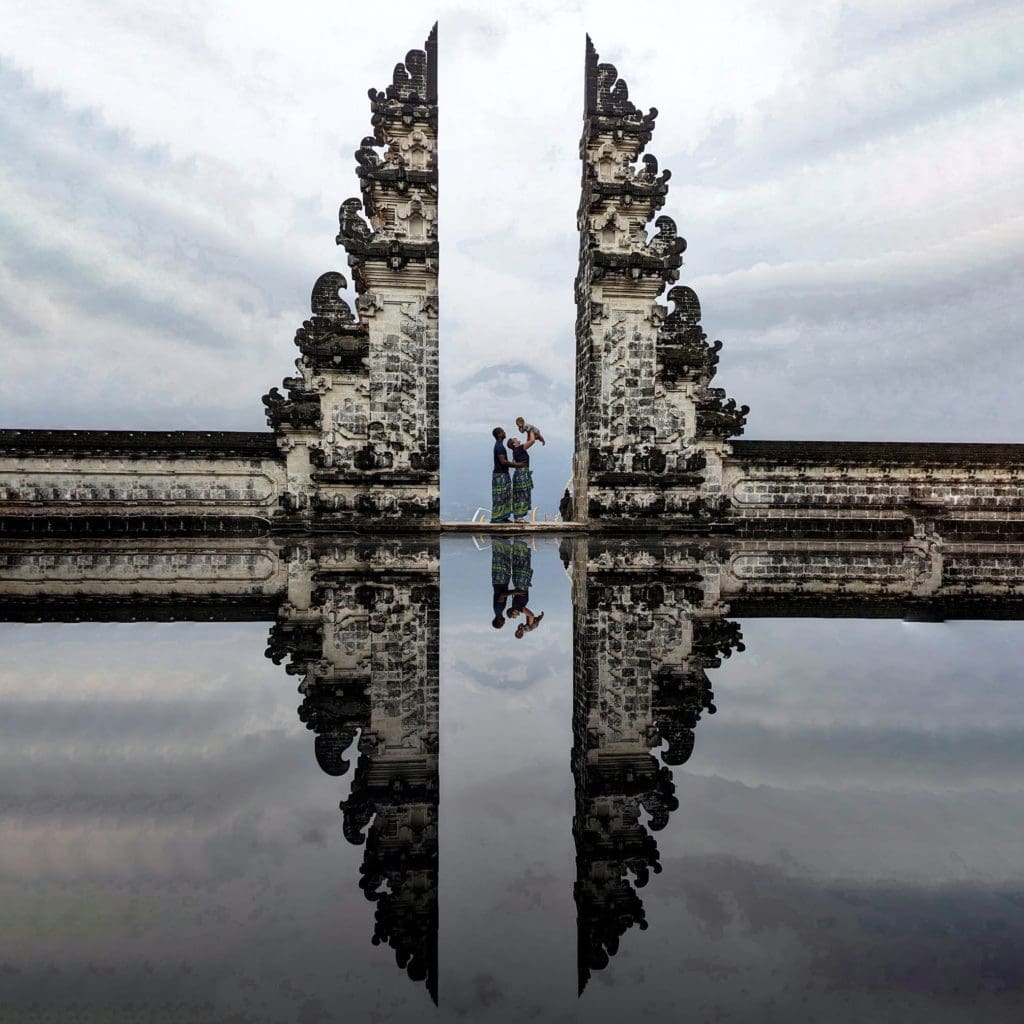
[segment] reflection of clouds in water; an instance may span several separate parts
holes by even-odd
[[[1024,793],[984,790],[968,793],[957,791],[876,790],[866,787],[843,789],[826,784],[790,789],[768,785],[748,785],[714,776],[700,776],[687,769],[673,772],[680,806],[674,821],[700,824],[700,828],[670,828],[658,834],[663,856],[736,856],[810,878],[855,880],[859,884],[948,884],[971,881],[996,885],[1024,885],[1024,871],[1016,848],[1020,845],[1024,807]]]
[[[1003,731],[1011,721],[1024,724],[1017,653],[1024,635],[1024,625],[1018,622],[964,621],[925,624],[873,619],[747,619],[741,622],[748,647],[742,658],[735,658],[714,672],[716,684],[734,697],[729,721],[757,724],[762,727],[827,729],[834,725],[891,728],[899,726],[921,733],[968,726]]]
[[[266,624],[176,624],[3,626],[8,639],[0,682],[4,712],[0,719],[0,809],[5,824],[0,871],[39,878],[121,873],[122,877],[191,875],[218,876],[251,853],[290,846],[320,816],[313,799],[306,805],[292,802],[271,821],[271,810],[308,771],[308,751],[297,748],[294,686],[281,670],[262,658]]]
[[[556,670],[552,665],[550,645],[532,643],[543,635],[538,631],[530,635],[530,640],[516,640],[510,627],[507,633],[507,642],[500,642],[504,633],[498,635],[498,640],[492,639],[496,632],[485,623],[476,636],[470,631],[459,630],[459,634],[468,634],[465,639],[456,640],[450,631],[445,630],[441,669],[448,685],[454,683],[479,687],[525,691],[549,679]],[[457,650],[448,650],[449,644],[457,644]],[[557,646],[558,640],[554,639],[553,645]]]
[[[2,689],[4,734],[0,743],[0,891],[7,939],[5,1001],[11,1019],[32,1020],[27,1008],[45,1006],[39,1019],[60,1019],[89,1005],[98,1020],[126,1019],[154,1006],[175,1020],[225,1019],[292,1020],[297,1005],[338,1005],[356,986],[367,1011],[414,1015],[410,995],[394,986],[391,959],[372,956],[367,940],[373,916],[357,886],[361,851],[343,842],[336,782],[318,772],[309,736],[296,717],[295,681],[263,657],[267,624],[173,624],[7,627]]]
[[[788,996],[785,1016],[769,1013],[756,1019],[801,1020],[855,1020],[884,1004],[886,1020],[934,1019],[955,1020],[970,1004],[971,1012],[986,1007],[976,1019],[1011,1020],[1009,994],[1021,990],[1022,977],[1017,953],[1024,938],[1020,888],[965,884],[934,885],[843,882],[821,883],[788,869],[755,863],[740,856],[668,858],[658,883],[661,899],[651,910],[653,932],[673,921],[672,951],[643,934],[620,953],[623,963],[645,963],[651,1000],[669,997],[673,984],[685,983],[688,1005],[697,1019],[710,1019],[712,1008],[732,1019],[747,1019],[751,1003]]]
[[[679,807],[656,836],[663,871],[641,891],[650,930],[633,929],[578,1003],[572,990],[575,961],[572,740],[572,615],[556,547],[534,551],[531,597],[544,596],[545,629],[519,642],[489,628],[489,558],[456,546],[445,558],[442,595],[440,851],[442,1014],[483,1020],[628,1019],[684,1006],[692,1019],[786,1020],[958,1019],[1012,1020],[1018,1005],[1023,875],[1019,855],[1024,806],[1016,624],[746,620],[747,647],[711,673],[722,713],[703,721],[695,756],[671,772]],[[373,912],[358,890],[360,850],[343,843],[337,806],[347,784],[318,770],[311,736],[296,715],[295,679],[262,657],[268,626],[262,624],[2,627],[7,644],[0,686],[0,815],[8,840],[0,852],[0,895],[16,946],[20,1002],[38,998],[42,965],[60,963],[66,990],[104,1007],[113,997],[94,989],[83,963],[101,965],[106,988],[170,1007],[178,1020],[210,1018],[179,995],[249,1018],[293,1019],[298,1006],[312,1019],[344,1001],[361,1017],[419,1017],[413,986],[398,985],[391,954],[369,946]]]
[[[711,673],[724,713],[705,726],[703,750],[690,769],[697,774],[717,774],[751,784],[809,787],[936,790],[994,788],[1009,791],[1024,791],[1024,707],[1021,703],[1017,654],[1023,626],[1015,622],[961,622],[910,624],[892,620],[748,619],[743,624],[748,650]]]
[[[748,722],[730,722],[727,716],[702,733],[703,747],[690,769],[698,775],[719,775],[753,785],[766,784],[787,787],[808,787],[935,790],[994,788],[1005,791],[1024,791],[1024,727],[1010,723],[1003,729],[958,728],[953,721],[935,729],[831,725],[763,728]]]
[[[102,698],[109,704],[143,698],[154,705],[166,700],[201,701],[208,699],[230,699],[235,709],[235,726],[241,714],[247,722],[287,724],[288,716],[271,695],[256,687],[238,689],[240,651],[244,656],[244,678],[259,678],[264,671],[269,676],[275,671],[259,657],[266,640],[267,623],[193,622],[153,623],[94,623],[0,624],[0,641],[5,653],[0,668],[0,699],[14,698]],[[202,668],[182,661],[181,652],[187,649],[202,654]],[[175,685],[168,680],[180,669],[182,677]],[[211,716],[210,723],[223,721],[219,716]]]

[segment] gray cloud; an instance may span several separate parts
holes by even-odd
[[[855,9],[846,8],[833,36],[836,47],[831,63],[820,62],[812,74],[799,78],[759,104],[753,116],[741,122],[729,117],[711,125],[708,137],[700,141],[686,162],[688,183],[717,187],[742,186],[799,171],[802,166],[845,153],[854,161],[863,156],[864,147],[892,139],[903,145],[960,112],[972,112],[994,99],[999,100],[1024,88],[1024,72],[1016,55],[1016,36],[1021,28],[1019,15],[1004,3],[987,6],[962,5],[937,17],[899,26],[899,14],[890,25],[864,17],[860,24],[868,31],[855,44],[846,46]]]
[[[719,729],[712,726],[704,743],[704,734],[699,734],[700,754],[694,769],[701,774],[722,772],[733,778],[750,778],[779,785],[804,785],[809,778],[839,788],[869,786],[885,789],[904,787],[926,791],[939,778],[943,789],[993,787],[1024,791],[1024,727],[989,730],[951,727],[926,732],[875,726],[858,728],[840,725],[815,728],[759,728],[753,724],[731,725],[726,720]]]

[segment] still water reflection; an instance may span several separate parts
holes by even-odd
[[[647,1016],[755,1020],[1019,1020],[1024,940],[1024,740],[1015,621],[956,621],[955,614],[1017,616],[1017,598],[954,588],[921,597],[919,553],[845,551],[842,583],[806,600],[811,562],[819,582],[835,551],[758,555],[676,545],[513,538],[484,541],[268,542],[8,542],[0,553],[4,659],[0,674],[0,990],[0,1021],[612,1020]]]

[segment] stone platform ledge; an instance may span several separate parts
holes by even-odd
[[[441,521],[439,528],[442,533],[493,534],[548,533],[577,533],[600,532],[600,525],[575,522],[554,522],[498,523],[463,521]]]

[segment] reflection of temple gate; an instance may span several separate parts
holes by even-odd
[[[391,945],[399,966],[437,998],[438,750],[438,593],[439,547],[437,539],[376,541],[316,539],[285,545],[265,539],[228,538],[223,540],[25,541],[2,545],[0,552],[0,618],[17,621],[70,620],[273,620],[265,655],[300,679],[298,717],[314,735],[315,761],[328,776],[351,777],[349,797],[341,802],[343,833],[350,843],[366,846],[358,885],[376,908],[372,943]]]
[[[300,680],[299,718],[314,735],[314,758],[324,773],[351,780],[350,796],[341,802],[343,832],[351,842],[366,846],[359,885],[375,906],[374,942],[392,946],[398,964],[437,999],[439,687],[438,540],[304,537],[283,542],[270,538],[176,539],[29,539],[0,541],[0,618],[8,620],[231,619],[273,620],[266,654]],[[607,964],[630,929],[647,925],[640,891],[660,869],[656,837],[677,806],[672,770],[692,757],[696,726],[716,708],[708,672],[743,647],[737,617],[791,615],[918,618],[1024,618],[1024,569],[1015,543],[943,539],[930,524],[905,541],[802,541],[565,537],[561,553],[570,570],[574,608],[573,743],[579,984]],[[490,560],[484,560],[477,584],[486,592]]]
[[[338,547],[298,554],[290,578],[289,595],[271,632],[267,654],[277,663],[288,657],[287,673],[301,676],[299,717],[315,735],[316,763],[330,776],[345,776],[351,765],[345,756],[358,735],[358,755],[349,797],[341,802],[344,835],[352,844],[367,845],[359,883],[367,898],[376,904],[373,944],[388,943],[412,980],[423,981],[437,1002],[438,741],[438,554],[436,542],[405,545]]]
[[[574,552],[574,700],[572,765],[576,788],[576,813],[572,824],[577,853],[578,965],[580,992],[594,969],[602,969],[617,950],[620,938],[631,926],[647,927],[642,901],[635,891],[661,870],[656,841],[650,833],[663,829],[677,805],[670,767],[685,763],[694,748],[694,730],[703,712],[716,712],[706,668],[717,667],[734,649],[743,650],[738,624],[722,619],[714,605],[707,609],[699,567],[659,575],[648,566],[590,567],[587,541],[579,541]],[[651,753],[664,743],[663,762]]]

